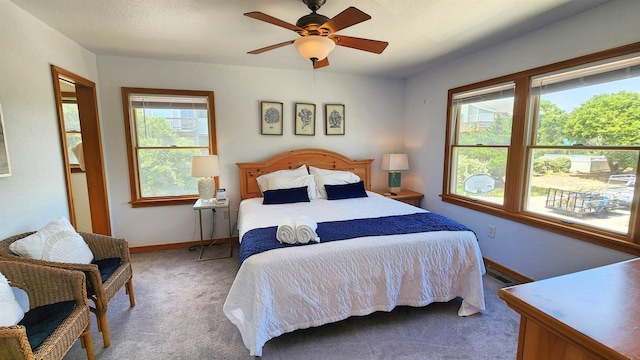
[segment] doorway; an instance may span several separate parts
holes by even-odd
[[[77,230],[107,235],[111,235],[110,215],[106,185],[106,176],[104,167],[95,83],[58,67],[51,65],[54,88],[65,172],[70,221]]]

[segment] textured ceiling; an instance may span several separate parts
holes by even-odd
[[[98,55],[112,55],[312,71],[311,63],[303,59],[292,45],[255,55],[248,55],[248,51],[297,38],[297,34],[289,30],[243,16],[246,12],[259,11],[293,24],[311,11],[299,0],[9,0],[34,16]],[[338,46],[329,56],[330,66],[316,71],[324,71],[394,77],[406,77],[433,65],[509,39],[602,4],[611,0],[339,0],[329,0],[318,12],[331,18],[351,5],[372,16],[372,19],[342,30],[339,34],[385,41],[389,42],[387,49],[379,55]]]

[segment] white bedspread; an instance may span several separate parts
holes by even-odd
[[[469,231],[442,231],[425,233],[368,237],[272,250],[251,256],[245,260],[239,270],[223,307],[224,314],[239,328],[245,345],[253,356],[261,356],[263,345],[270,339],[294,330],[331,323],[356,315],[365,315],[377,311],[391,311],[396,305],[424,306],[434,302],[445,302],[458,297],[464,299],[458,313],[461,317],[485,310],[482,276],[485,271],[475,235]],[[244,200],[240,205],[238,226],[241,238],[251,228],[274,226],[285,216],[307,215],[319,222],[416,213],[424,210],[368,192],[369,197],[332,201],[317,199],[307,203],[262,206],[262,198]]]

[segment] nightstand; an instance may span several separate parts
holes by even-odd
[[[193,206],[193,211],[197,210],[199,213],[200,237],[200,252],[197,260],[200,261],[207,260],[211,260],[223,258],[228,258],[232,256],[232,249],[231,240],[232,230],[229,209],[229,199],[222,201],[216,201],[208,203],[203,202],[199,198]],[[207,246],[211,247],[216,246],[229,248],[225,255],[209,258],[203,258],[203,254],[205,246],[204,241],[202,221],[202,210],[211,209],[213,213],[214,220],[213,218],[214,231],[215,229],[215,213],[217,208],[224,209],[227,213],[228,217],[229,237],[225,242],[218,244],[215,243],[215,239],[212,239],[210,244]]]
[[[373,191],[386,197],[399,201],[418,207],[420,207],[420,201],[424,196],[423,194],[409,190],[402,190],[394,196],[388,191]]]

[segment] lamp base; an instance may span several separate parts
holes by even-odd
[[[210,203],[214,201],[215,186],[215,182],[213,177],[206,177],[198,180],[198,192],[201,200],[204,202]]]
[[[399,193],[401,190],[401,173],[398,171],[390,171],[388,177],[388,184],[390,193],[395,194]]]

